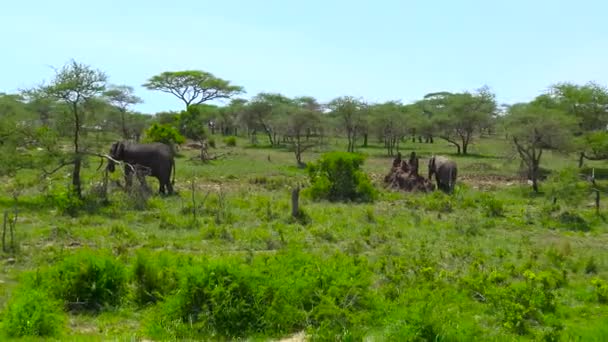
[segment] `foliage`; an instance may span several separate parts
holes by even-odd
[[[80,175],[82,163],[82,157],[81,153],[84,152],[81,140],[81,135],[85,121],[83,110],[85,105],[96,96],[102,93],[105,89],[106,85],[107,75],[101,71],[84,64],[72,60],[56,72],[55,76],[50,85],[43,86],[31,91],[37,93],[42,94],[46,97],[53,98],[67,105],[72,116],[71,121],[72,131],[72,146],[74,154],[73,158],[72,189],[78,197],[82,196]]]
[[[175,144],[181,144],[185,142],[185,139],[175,128],[165,124],[163,125],[155,123],[145,132],[146,137],[146,141],[153,142],[160,142],[172,146]]]
[[[467,92],[459,94],[445,93],[433,93],[425,96],[426,103],[425,108],[433,117],[436,127],[439,127],[439,136],[457,147],[457,153],[467,154],[469,145],[476,130],[487,127],[492,120],[497,110],[497,105],[495,99],[495,95],[491,93],[488,87],[483,87],[475,93],[471,93]]]
[[[60,334],[66,321],[65,315],[62,311],[61,307],[61,303],[53,299],[45,292],[41,290],[23,288],[12,296],[3,315],[2,329],[7,336],[11,338],[28,336],[51,337],[55,337]]]
[[[180,113],[178,121],[179,132],[186,137],[201,142],[207,138],[206,124],[217,112],[217,107],[210,105],[190,105],[187,110]]]
[[[232,96],[243,92],[243,87],[232,85],[229,81],[221,79],[206,71],[194,70],[186,70],[184,71],[168,71],[151,77],[143,86],[151,90],[156,90],[172,94],[184,102],[187,107],[215,99],[224,98],[228,98]]]
[[[373,202],[377,195],[377,190],[375,190],[367,175],[360,170],[365,159],[362,155],[343,152],[330,152],[322,155],[320,159],[315,163],[308,164],[308,172],[311,183],[311,187],[307,190],[314,200],[318,200],[325,199],[331,201],[350,201]]]
[[[335,98],[327,106],[332,110],[331,115],[333,116],[339,121],[347,136],[348,142],[347,152],[354,152],[357,138],[364,125],[365,114],[367,110],[367,106],[362,99],[358,99],[350,96]]]
[[[224,139],[224,141],[225,145],[229,147],[235,147],[237,143],[236,138],[237,137],[228,137]]]
[[[323,258],[296,251],[279,252],[277,256],[258,260],[251,265],[246,265],[233,258],[198,262],[182,269],[179,290],[164,303],[154,315],[149,329],[153,335],[165,338],[169,336],[176,338],[200,338],[196,331],[205,336],[242,337],[260,330],[270,335],[284,334],[310,327],[312,335],[322,339],[333,339],[346,333],[351,333],[370,321],[370,315],[376,310],[374,293],[368,290],[371,280],[371,275],[364,264],[342,254],[338,254]]]
[[[134,295],[134,299],[137,304],[142,305],[153,304],[164,299],[168,295],[177,288],[178,282],[177,261],[167,253],[152,253],[141,251],[136,255],[133,267],[133,277],[135,284]]]
[[[81,309],[93,311],[98,311],[108,306],[115,306],[120,303],[126,290],[127,275],[123,264],[112,256],[88,250],[83,250],[67,257],[51,270],[47,283],[48,288],[55,297],[65,301],[66,307],[78,310]]]
[[[119,86],[113,85],[102,94],[107,101],[118,109],[120,116],[120,131],[124,139],[128,139],[131,138],[131,132],[133,129],[130,124],[128,117],[128,112],[129,106],[137,104],[143,103],[143,100],[135,95],[133,87],[123,85]]]
[[[573,120],[561,111],[545,107],[539,103],[539,98],[536,102],[529,104],[518,104],[510,107],[508,116],[506,119],[506,126],[514,147],[521,160],[525,165],[533,185],[534,190],[538,191],[537,181],[541,158],[544,150],[548,148],[560,151],[568,151],[572,145],[572,130]]]
[[[597,299],[599,303],[607,304],[608,302],[608,283],[602,279],[595,277],[590,283],[594,286],[596,295],[597,295]]]

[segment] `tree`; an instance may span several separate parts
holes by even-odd
[[[206,123],[212,118],[216,116],[218,112],[218,106],[201,104],[201,105],[190,105],[187,110],[180,113],[179,120],[179,129],[181,134],[190,139],[193,139],[201,144],[201,154],[200,156],[203,161],[207,160],[207,149],[206,142],[207,136]]]
[[[537,102],[533,102],[528,104],[517,104],[510,107],[505,121],[505,125],[514,146],[520,158],[525,166],[534,191],[538,193],[538,180],[541,158],[545,149],[549,148],[561,151],[568,151],[571,146],[573,134],[572,130],[575,125],[575,121],[565,113],[557,109],[548,108]]]
[[[473,93],[468,92],[457,94],[443,93],[436,95],[430,100],[434,105],[434,110],[433,114],[437,114],[434,119],[440,132],[439,137],[456,146],[458,154],[468,154],[468,146],[472,141],[475,132],[482,127],[486,127],[493,118],[497,109],[497,105],[495,100],[495,96],[486,86]]]
[[[559,83],[552,85],[547,93],[539,97],[539,101],[543,102],[546,107],[557,108],[576,118],[578,124],[574,132],[578,137],[579,167],[582,167],[584,159],[595,160],[601,160],[608,159],[608,153],[604,149],[606,145],[603,141],[606,135],[606,129],[608,122],[608,89],[593,82],[590,82],[584,85],[577,85],[570,83]]]
[[[307,150],[319,144],[319,139],[308,137],[309,131],[316,130],[320,123],[320,119],[318,113],[305,107],[295,106],[288,111],[288,116],[286,126],[286,136],[288,136],[299,167],[305,167],[306,165],[302,160],[302,153]]]
[[[184,71],[170,71],[151,77],[143,86],[151,90],[156,90],[172,94],[184,102],[186,108],[191,105],[201,104],[207,101],[223,98],[229,98],[233,96],[244,92],[242,87],[230,84],[230,82],[217,77],[208,72],[197,70],[188,70]]]
[[[286,116],[286,109],[294,105],[293,100],[277,93],[260,93],[250,100],[243,112],[242,120],[249,128],[251,134],[255,135],[258,130],[263,130],[268,137],[271,146],[277,146],[279,142],[277,138],[279,131],[278,126],[281,122],[285,122]]]
[[[72,184],[74,193],[79,197],[82,197],[80,173],[81,169],[83,153],[80,138],[83,125],[84,113],[82,107],[87,100],[101,94],[105,89],[107,77],[106,74],[87,65],[72,60],[61,68],[57,70],[54,78],[49,85],[43,85],[38,88],[37,91],[68,105],[72,119],[73,170],[72,175]]]
[[[406,130],[407,115],[406,108],[399,103],[391,101],[381,104],[375,105],[371,107],[372,117],[372,123],[378,135],[382,140],[389,156],[393,156],[396,148],[397,152],[399,149],[399,142],[404,135]]]
[[[0,155],[2,155],[2,163],[0,163],[0,176],[8,175],[11,176],[21,169],[33,167],[34,160],[26,150],[39,144],[40,140],[36,126],[30,123],[35,116],[35,114],[29,111],[29,106],[23,102],[23,98],[18,95],[0,93]]]
[[[220,127],[218,127],[222,135],[227,135],[231,134],[235,136],[238,135],[238,120],[242,115],[246,107],[246,100],[237,98],[232,100],[227,106],[219,108],[217,115],[217,122],[214,122]]]
[[[366,105],[363,100],[348,96],[339,97],[331,101],[328,106],[332,111],[332,115],[338,118],[347,135],[348,143],[347,152],[354,152],[357,138],[357,134],[361,131],[361,126]]]
[[[135,95],[133,87],[122,85],[118,86],[112,86],[104,92],[104,96],[110,104],[116,107],[120,114],[120,119],[121,131],[123,138],[127,140],[131,138],[127,123],[127,118],[129,107],[133,105],[143,103],[143,100]]]

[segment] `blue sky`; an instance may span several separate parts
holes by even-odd
[[[68,0],[45,1],[20,0],[3,2],[0,13],[0,30],[3,42],[0,57],[0,92],[13,92],[51,78],[54,73],[49,66],[60,66],[72,58],[105,71],[111,83],[132,85],[145,102],[134,109],[150,113],[165,110],[182,110],[183,104],[169,94],[145,90],[140,85],[153,75],[165,71],[201,69],[245,87],[247,98],[261,91],[282,93],[288,96],[311,95],[324,102],[341,95],[361,96],[371,101],[401,100],[406,103],[420,98],[428,92],[473,90],[485,84],[491,87],[500,102],[507,103],[530,100],[555,82],[568,81],[579,83],[595,81],[608,86],[608,25],[604,16],[608,11],[608,2],[599,0],[555,1],[535,0],[487,1],[417,1],[377,0],[373,1],[313,0],[298,2],[271,0],[264,1],[206,0],[157,1],[129,0],[86,1]]]

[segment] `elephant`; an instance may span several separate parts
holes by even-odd
[[[127,187],[131,186],[131,178],[134,171],[133,168],[137,169],[143,167],[149,172],[146,175],[157,178],[160,184],[159,193],[164,194],[166,189],[170,195],[174,193],[173,187],[175,179],[175,163],[173,151],[171,147],[163,143],[152,143],[142,144],[123,141],[118,141],[113,143],[110,152],[110,157],[117,161],[122,161],[131,165],[125,165],[125,178]],[[107,167],[109,172],[114,172],[115,168],[115,162],[110,160]],[[173,178],[171,181],[171,173],[173,173]]]
[[[457,166],[455,162],[445,157],[433,155],[429,160],[428,167],[429,172],[428,175],[428,179],[432,181],[432,176],[435,175],[435,179],[437,184],[437,188],[449,193],[453,192],[456,181],[457,175]]]

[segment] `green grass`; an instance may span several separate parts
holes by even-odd
[[[256,148],[240,137],[233,148],[221,143],[210,153],[224,156],[205,164],[192,159],[198,151],[182,150],[177,161],[176,196],[150,198],[142,209],[136,209],[120,189],[111,190],[108,206],[89,200],[72,216],[57,211],[57,197],[45,197],[44,182],[36,181],[37,172],[26,170],[13,179],[3,179],[0,206],[4,212],[15,206],[11,193],[18,183],[28,184],[18,199],[19,218],[16,232],[17,252],[4,254],[0,269],[1,323],[10,322],[9,312],[27,291],[47,291],[46,280],[56,281],[56,289],[68,288],[62,279],[78,279],[76,261],[99,257],[99,274],[88,269],[103,280],[106,265],[119,265],[125,282],[118,301],[108,301],[101,291],[92,293],[104,299],[98,309],[84,313],[65,309],[65,296],[49,294],[49,304],[61,311],[48,319],[58,325],[58,340],[154,339],[188,338],[221,340],[236,336],[258,340],[278,339],[302,331],[319,339],[386,340],[440,339],[445,340],[549,340],[556,335],[563,340],[604,340],[608,335],[608,305],[601,299],[608,276],[608,232],[605,216],[596,216],[591,192],[569,200],[561,196],[554,207],[548,190],[560,184],[541,183],[542,194],[536,195],[514,175],[519,166],[518,159],[509,159],[509,144],[497,138],[483,138],[470,148],[471,156],[453,156],[454,149],[438,139],[434,144],[402,143],[402,154],[414,151],[421,156],[421,172],[425,174],[427,157],[434,153],[449,155],[458,162],[460,180],[454,195],[397,193],[384,190],[381,183],[392,162],[381,145],[358,149],[368,157],[363,167],[381,193],[375,203],[359,204],[316,202],[304,196],[300,204],[308,219],[302,223],[290,218],[290,188],[308,184],[306,171],[296,167],[294,154],[283,149]],[[576,157],[547,153],[541,163],[554,173],[577,164]],[[84,171],[85,191],[102,178],[93,159]],[[331,145],[304,155],[304,161],[315,161],[323,151],[344,148],[342,139],[331,139]],[[53,176],[51,193],[61,193],[67,184],[66,171]],[[71,276],[46,276],[65,269]],[[605,161],[585,164],[605,169]],[[38,271],[40,283],[27,279]],[[156,191],[157,181],[149,178],[149,184]],[[600,211],[605,214],[608,207],[604,200]],[[588,229],[578,229],[580,220]],[[120,180],[120,172],[110,178]]]

